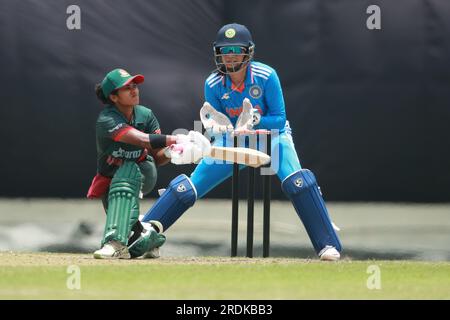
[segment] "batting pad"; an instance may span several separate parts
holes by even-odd
[[[116,172],[111,182],[108,198],[108,206],[107,215],[102,246],[109,241],[116,240],[125,245],[127,244],[129,235],[132,227],[138,219],[139,215],[139,206],[138,199],[142,181],[142,177],[138,165],[132,161],[125,161]]]
[[[314,174],[309,169],[302,169],[287,177],[282,183],[282,191],[286,194],[293,204],[299,217],[303,223],[308,234],[311,240],[315,250],[318,254],[325,246],[334,246],[338,252],[342,250],[341,244],[331,222],[328,212],[321,194],[318,187]]]
[[[171,181],[168,187],[152,207],[145,215],[142,219],[142,222],[148,222],[151,220],[159,221],[163,225],[163,229],[166,230],[189,208],[194,204],[197,198],[197,194],[194,186],[190,179],[185,175],[181,174]]]

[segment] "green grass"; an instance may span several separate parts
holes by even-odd
[[[0,254],[0,299],[450,299],[450,263],[405,262],[401,261],[343,261],[336,263],[288,259],[237,259],[203,258],[189,259],[177,258],[146,261],[116,261],[112,263],[104,261],[98,263],[89,256],[77,255],[77,259],[59,261],[57,255],[46,261],[39,260],[35,266],[31,257],[26,263],[3,260]],[[69,290],[66,285],[69,276],[66,263],[78,263],[81,273],[81,290]],[[379,266],[381,273],[381,289],[368,290],[366,284],[369,275],[366,270],[370,264]]]

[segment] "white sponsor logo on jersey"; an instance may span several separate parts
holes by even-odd
[[[121,123],[117,125],[116,126],[109,130],[107,131],[110,133],[111,133],[121,128],[124,124],[125,123]]]
[[[121,148],[120,148],[117,150],[113,151],[111,155],[115,158],[116,158],[135,159],[140,157],[142,152],[142,150],[127,151]]]

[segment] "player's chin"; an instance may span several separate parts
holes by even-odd
[[[133,103],[131,104],[137,105],[135,104],[139,104],[139,96],[135,96],[137,97],[133,97],[132,100]]]

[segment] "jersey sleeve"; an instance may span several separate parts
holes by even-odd
[[[96,133],[99,138],[108,138],[117,141],[127,132],[133,128],[124,122],[125,121],[119,117],[115,117],[112,113],[107,115],[101,115],[98,119],[96,125]]]
[[[152,111],[150,111],[147,123],[147,132],[151,134],[161,134],[161,131],[159,123],[156,117]]]
[[[262,116],[260,122],[256,127],[258,129],[280,129],[284,128],[286,122],[286,118],[285,105],[282,91],[280,82],[277,74],[274,70],[266,83],[265,88],[265,98],[268,109],[266,115]]]
[[[215,92],[214,88],[212,88],[208,85],[207,81],[205,81],[204,90],[204,94],[205,102],[209,102],[217,111],[222,112],[221,110],[221,106],[220,101]]]

